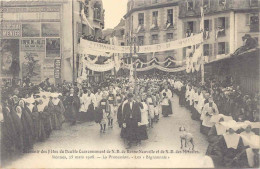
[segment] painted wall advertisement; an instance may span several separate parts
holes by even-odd
[[[2,22],[1,24],[0,22],[0,37],[21,37],[21,24],[19,23],[6,23]]]

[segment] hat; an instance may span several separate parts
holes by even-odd
[[[236,131],[241,128],[239,124],[235,121],[233,120],[229,120],[231,121],[227,121],[221,122],[219,123],[226,127],[227,131],[229,129],[232,129]]]
[[[127,97],[129,98],[133,98],[134,96],[132,93],[128,93]]]

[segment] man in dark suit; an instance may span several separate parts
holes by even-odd
[[[133,100],[133,95],[134,94],[130,93],[128,95],[128,102],[124,105],[123,112],[123,126],[125,129],[125,137],[128,142],[128,148],[130,148],[134,142],[138,142],[137,136],[138,132],[138,125],[140,124],[141,120],[141,111],[138,103]]]

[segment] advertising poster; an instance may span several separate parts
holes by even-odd
[[[60,35],[60,24],[59,22],[57,23],[42,23],[41,27],[42,33],[42,37],[59,37]]]
[[[50,83],[51,82],[52,82],[56,81],[54,79],[54,60],[45,59],[43,63],[43,71],[42,69],[43,80],[47,78],[49,78]]]
[[[22,39],[21,42],[21,50],[24,51],[36,51],[40,52],[38,51],[44,52],[45,50],[45,39],[37,38],[33,39],[29,38],[31,39]]]
[[[58,38],[46,38],[46,58],[60,58],[60,39]]]
[[[40,25],[37,23],[25,23],[27,24],[22,24],[22,36],[25,37],[40,37]]]
[[[20,69],[19,62],[20,64],[19,57],[19,39],[4,39],[0,40],[0,49],[1,67],[1,76],[4,77],[8,76],[9,77],[12,75],[18,75],[20,71]]]
[[[22,58],[22,76],[25,77],[29,77],[32,83],[33,83],[37,84],[41,82],[41,64],[42,66],[41,58],[45,57],[43,52],[34,52],[28,51],[26,52],[21,52]]]

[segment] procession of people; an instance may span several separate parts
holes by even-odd
[[[141,145],[143,140],[149,139],[148,130],[152,130],[160,122],[162,118],[166,118],[180,112],[173,112],[172,99],[173,95],[178,95],[180,106],[185,107],[191,112],[191,119],[201,122],[201,128],[200,132],[207,136],[209,144],[206,155],[212,158],[215,166],[222,167],[238,166],[239,167],[253,167],[259,165],[258,157],[259,153],[259,148],[257,142],[259,139],[259,120],[257,112],[259,112],[259,95],[252,96],[243,94],[239,88],[240,87],[226,81],[220,82],[213,79],[206,79],[206,83],[202,84],[194,78],[185,74],[155,74],[152,76],[148,74],[140,74],[133,83],[126,77],[109,77],[102,83],[98,85],[85,82],[81,84],[64,83],[56,86],[49,83],[47,79],[39,85],[28,85],[9,87],[3,86],[2,91],[6,92],[2,97],[2,107],[3,121],[1,129],[3,134],[2,141],[2,148],[5,159],[15,159],[24,153],[30,152],[33,148],[34,143],[39,141],[41,142],[51,137],[51,133],[55,130],[62,130],[63,123],[67,123],[72,126],[76,125],[80,125],[85,122],[96,122],[100,127],[100,133],[106,133],[106,131],[118,126],[121,130],[119,134],[126,144],[127,150],[133,146]]]

